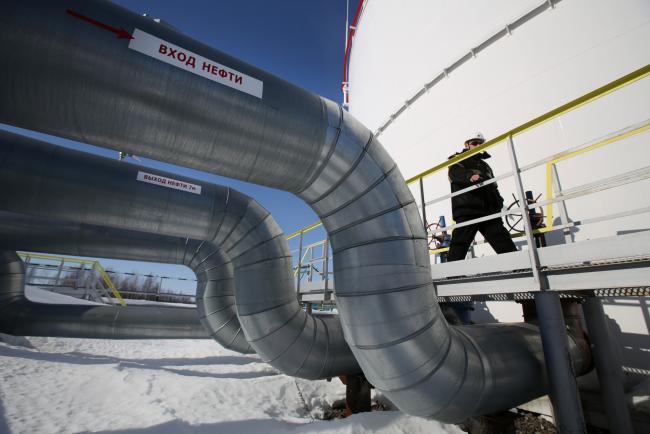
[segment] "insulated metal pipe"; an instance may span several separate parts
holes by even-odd
[[[212,337],[224,347],[243,353],[253,352],[243,335],[238,323],[232,324],[227,322],[235,315],[232,264],[221,265],[225,262],[216,254],[204,261],[197,253],[212,244],[184,238],[162,236],[154,234],[87,225],[61,220],[41,218],[20,214],[0,212],[0,249],[39,251],[76,256],[107,257],[118,259],[180,264],[189,266],[197,276],[197,309],[183,308],[183,315],[190,315],[191,323],[204,323],[204,328],[198,327],[200,337]],[[17,319],[3,323],[2,330],[7,333],[33,336],[44,333],[49,336],[81,337],[69,335],[70,330],[76,330],[75,324],[79,322],[79,311],[65,306],[39,306],[27,299],[20,303],[0,307],[8,316]],[[169,314],[159,318],[159,329],[175,321],[172,310],[165,310]],[[98,323],[84,323],[84,337],[92,336],[92,329],[107,326]],[[137,315],[142,306],[128,306],[129,313]],[[209,335],[208,330],[221,327],[218,332]],[[44,325],[45,318],[52,322]],[[9,316],[9,310],[17,312]],[[21,314],[25,310],[32,314]]]
[[[191,308],[148,306],[131,306],[127,307],[84,305],[58,305],[30,302],[24,295],[24,264],[14,251],[1,250],[0,255],[0,331],[3,333],[22,336],[52,336],[86,338],[132,339],[173,339],[208,338],[208,334],[198,320],[196,310]]]
[[[563,433],[586,433],[586,430],[576,377],[567,339],[567,331],[558,294],[550,291],[542,291],[535,294],[535,301],[546,362],[549,367],[548,372],[551,398],[558,432]]]
[[[152,158],[165,155],[164,161],[291,191],[299,190],[322,161],[324,132],[322,121],[326,111],[320,97],[179,33],[172,28],[104,0],[4,0],[0,23],[0,55],[5,66],[0,73],[0,122]],[[84,17],[117,29],[124,28],[132,35],[138,31],[138,37],[130,39],[90,23]],[[37,107],[31,105],[36,99],[42,103]],[[228,144],[228,147],[213,147],[217,144]]]
[[[294,192],[316,210],[329,234],[333,251],[337,301],[346,339],[369,381],[405,412],[449,422],[513,407],[547,392],[542,347],[537,328],[519,325],[448,327],[434,298],[425,233],[414,201],[395,163],[369,131],[335,104],[156,23],[111,4],[95,1],[37,1],[28,3],[9,1],[0,30],[0,54],[9,66],[0,70],[0,121]],[[126,40],[92,27],[65,12],[66,8],[125,29],[134,39]],[[187,64],[189,57],[195,58],[196,67]]]
[[[245,352],[249,345],[266,361],[283,372],[306,378],[326,378],[360,370],[345,341],[337,316],[317,317],[306,315],[297,301],[291,269],[291,256],[284,235],[268,212],[252,199],[234,190],[158,171],[145,170],[137,166],[55,146],[5,132],[0,134],[0,183],[6,182],[6,188],[0,191],[0,209],[35,216],[68,220],[94,225],[148,232],[160,235],[185,236],[200,240],[184,246],[183,261],[199,275],[205,272],[206,291],[198,296],[204,324],[221,344]]]

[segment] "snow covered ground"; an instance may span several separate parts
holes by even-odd
[[[0,433],[68,433],[91,432],[116,433],[243,433],[462,433],[457,427],[409,416],[397,411],[372,412],[332,421],[318,420],[333,401],[344,398],[345,389],[338,379],[318,381],[297,380],[281,374],[254,355],[243,355],[226,350],[211,340],[145,340],[131,341],[48,338],[15,338],[0,334]],[[307,406],[301,402],[300,389]]]
[[[54,292],[34,286],[28,285],[25,288],[25,296],[31,301],[39,303],[52,304],[67,304],[100,305],[109,304],[109,300],[104,297],[103,299],[105,303],[101,303],[82,299]],[[170,306],[186,308],[196,308],[195,304],[158,302],[145,300],[127,299],[126,301],[127,305],[147,305]],[[116,299],[113,298],[110,304],[114,305],[118,303]]]
[[[46,290],[38,287],[27,285],[29,286],[25,286],[25,295],[27,299],[36,303],[53,304],[63,304],[86,305],[102,305],[102,303],[76,298]]]

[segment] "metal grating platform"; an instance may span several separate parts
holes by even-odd
[[[540,277],[551,290],[558,292],[564,297],[580,297],[588,294],[603,297],[650,296],[650,232],[641,232],[542,248],[538,250],[540,265],[538,269]],[[505,254],[436,265],[432,267],[432,278],[440,301],[497,301],[530,299],[540,288],[540,283],[534,279],[528,252],[520,251]]]

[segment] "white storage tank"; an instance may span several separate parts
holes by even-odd
[[[496,1],[468,0],[451,1],[431,0],[364,0],[357,22],[349,59],[349,110],[376,134],[398,164],[405,178],[410,178],[446,160],[448,156],[460,150],[465,139],[478,130],[491,139],[574,99],[645,66],[650,63],[650,2],[643,0],[612,1],[608,0],[500,0]],[[632,126],[643,125],[650,117],[650,78],[643,78],[606,96],[515,137],[517,155],[522,166]],[[632,171],[641,171],[636,182],[566,202],[570,220],[594,218],[650,206],[647,193],[650,183],[644,177],[644,168],[650,166],[649,132],[641,132],[622,140],[558,163],[557,168],[562,188],[569,189]],[[579,240],[650,228],[646,213],[580,227],[573,235]],[[533,191],[535,197],[546,198],[547,179],[545,165],[522,174],[525,188]],[[425,179],[426,201],[450,193],[447,175],[444,170]],[[506,144],[500,144],[490,150],[493,159],[488,160],[497,176],[511,170]],[[443,214],[451,224],[450,202],[446,200],[426,208],[429,223]],[[509,179],[498,183],[507,204],[513,201],[514,183]],[[556,204],[551,211],[555,224],[559,224],[559,210]],[[548,235],[551,243],[563,239],[560,233]],[[421,197],[415,182],[412,186],[416,198]]]

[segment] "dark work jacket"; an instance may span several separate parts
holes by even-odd
[[[452,209],[453,219],[458,222],[492,214],[501,210],[503,206],[503,199],[498,190],[496,182],[486,186],[452,197]],[[479,174],[481,178],[480,182],[485,181],[494,177],[491,167],[484,161],[491,157],[487,152],[482,152],[449,167],[449,177],[452,193],[463,189],[475,184],[470,181],[470,177],[475,174]],[[452,158],[468,150],[464,150],[449,157]]]

